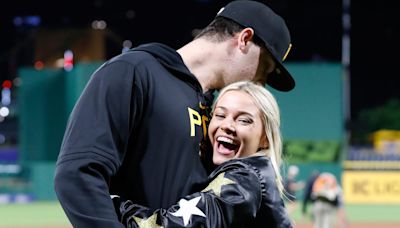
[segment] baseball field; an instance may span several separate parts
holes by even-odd
[[[72,227],[69,223],[58,202],[52,201],[48,202],[37,202],[26,204],[0,204],[0,228],[63,228]],[[400,205],[346,205],[346,211],[348,222],[348,226],[345,228],[370,228],[374,227],[379,228],[394,228],[400,227]],[[296,223],[295,227],[304,228],[311,228],[312,226],[311,220],[307,217],[302,217],[299,211],[296,211],[293,216]]]

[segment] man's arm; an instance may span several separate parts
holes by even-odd
[[[112,206],[112,202],[109,198],[107,182],[105,178],[109,178],[104,173],[110,172],[104,169],[100,162],[95,162],[96,158],[86,159],[79,158],[75,160],[66,161],[58,164],[56,169],[55,182],[55,189],[59,200],[63,208],[73,227],[122,227],[118,220],[115,212]]]
[[[121,227],[117,217],[111,200],[109,196],[109,183],[111,178],[117,171],[121,164],[125,148],[129,137],[130,128],[129,123],[130,118],[129,114],[132,92],[132,86],[133,70],[129,65],[121,62],[114,62],[103,66],[92,76],[71,114],[64,137],[56,168],[54,184],[57,196],[67,216],[74,227]]]

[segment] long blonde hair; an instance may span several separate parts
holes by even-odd
[[[267,89],[262,86],[249,81],[239,81],[231,84],[223,88],[216,99],[212,108],[214,111],[215,105],[219,100],[222,95],[229,91],[241,91],[245,92],[251,96],[255,104],[260,111],[262,120],[263,121],[265,134],[269,143],[269,148],[263,150],[268,157],[269,155],[276,177],[276,181],[278,189],[282,197],[284,190],[282,177],[280,172],[280,168],[282,161],[282,141],[280,127],[280,110],[275,98]]]

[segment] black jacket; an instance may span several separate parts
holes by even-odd
[[[212,101],[204,96],[201,86],[195,77],[189,71],[176,51],[162,44],[147,44],[135,48],[108,61],[99,68],[92,76],[70,115],[57,163],[55,175],[55,188],[58,198],[70,221],[74,227],[120,227],[109,194],[116,194],[152,208],[168,207],[192,191],[192,187],[206,180],[207,175],[199,157],[199,145],[206,131],[205,124],[209,118],[206,111]]]
[[[132,201],[126,201],[114,199],[121,214],[121,221],[128,227],[202,227],[214,228],[233,227],[254,228],[293,227],[285,208],[284,203],[277,188],[275,173],[269,159],[264,156],[254,156],[246,158],[230,160],[217,168],[209,177],[209,185],[201,191],[187,196],[180,200],[178,204],[174,205],[168,209],[159,209],[154,212],[150,209],[137,204],[133,204]]]

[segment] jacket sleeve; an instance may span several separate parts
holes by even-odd
[[[73,227],[122,227],[118,220],[112,201],[109,195],[109,180],[117,171],[121,164],[125,151],[131,126],[130,114],[136,109],[135,105],[141,97],[134,87],[133,67],[120,61],[106,64],[99,68],[92,76],[74,108],[69,119],[56,166],[54,185],[57,196],[63,208]],[[134,96],[135,102],[131,101]]]
[[[126,201],[120,204],[121,220],[127,227],[219,227],[240,227],[247,223],[246,221],[254,219],[260,206],[261,200],[261,189],[259,180],[256,173],[239,163],[229,163],[224,165],[210,175],[209,185],[200,192],[184,197],[176,204],[167,209],[159,209],[154,212],[145,207],[134,204],[130,201]]]

